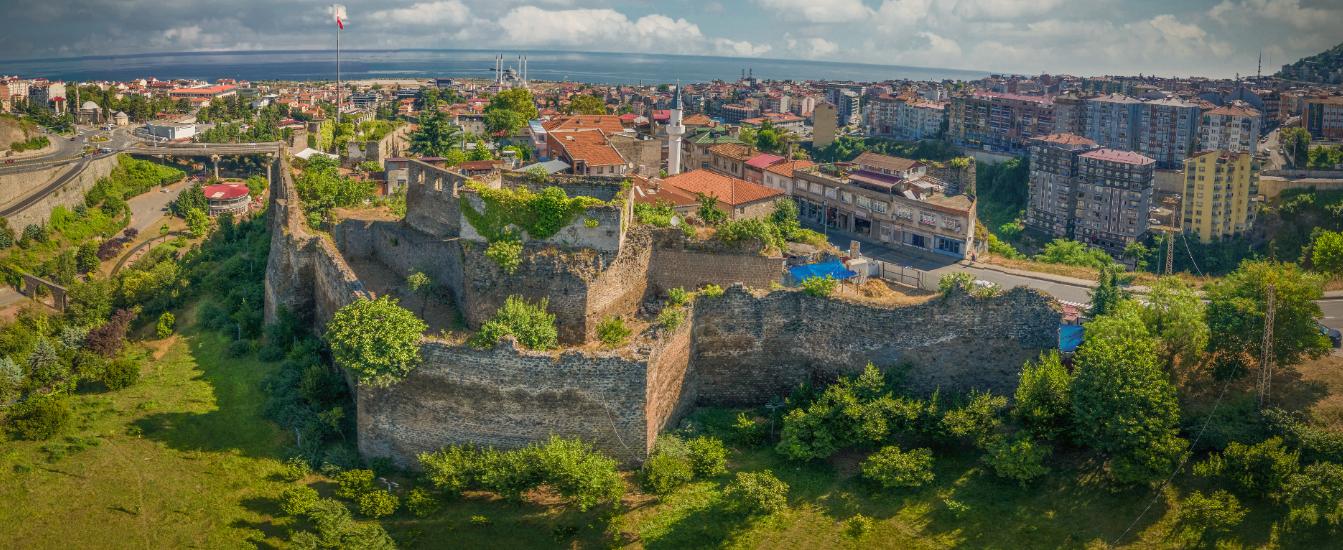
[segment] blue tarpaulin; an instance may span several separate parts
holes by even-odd
[[[849,279],[858,275],[857,273],[846,268],[842,262],[838,260],[829,261],[793,267],[789,269],[789,273],[795,281],[802,281],[814,277],[823,277],[830,276],[836,279],[841,280]]]
[[[1059,348],[1061,352],[1074,352],[1079,348],[1083,341],[1084,337],[1084,330],[1082,326],[1078,325],[1062,325],[1059,329]]]

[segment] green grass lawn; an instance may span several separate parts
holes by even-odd
[[[0,538],[10,548],[84,548],[125,547],[148,548],[237,548],[266,536],[255,527],[267,523],[273,500],[286,485],[269,479],[282,455],[283,437],[276,427],[260,416],[264,399],[258,382],[276,366],[249,359],[226,359],[224,339],[214,334],[187,333],[170,346],[160,360],[147,360],[140,383],[116,392],[81,394],[75,399],[78,425],[64,436],[45,442],[4,442],[0,447],[0,501],[12,504],[0,507]]]

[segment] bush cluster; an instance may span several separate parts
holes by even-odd
[[[701,436],[686,440],[672,434],[667,434],[659,437],[653,453],[640,469],[640,481],[645,490],[660,494],[664,494],[696,478],[708,478],[717,476],[726,472],[726,448],[721,440],[707,436]]]
[[[535,303],[530,303],[520,296],[512,295],[507,298],[504,305],[497,311],[494,318],[482,325],[480,330],[471,340],[472,345],[482,348],[492,347],[504,337],[510,335],[515,337],[522,346],[531,349],[541,350],[552,349],[558,345],[558,334],[555,322],[555,315],[547,312],[548,299],[543,299]]]
[[[768,515],[782,511],[787,508],[789,486],[768,470],[756,472],[738,472],[724,490],[723,495],[725,504],[728,510],[745,515]]]
[[[514,450],[502,451],[471,446],[449,446],[439,451],[419,454],[419,461],[431,483],[445,495],[454,496],[466,490],[481,490],[495,493],[509,500],[519,501],[527,491],[544,486],[567,498],[584,511],[598,505],[617,505],[624,492],[624,486],[615,461],[601,454],[583,441],[553,437],[546,442]]]

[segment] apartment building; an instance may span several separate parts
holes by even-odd
[[[1220,150],[1234,152],[1246,152],[1252,155],[1256,154],[1261,131],[1262,112],[1242,104],[1233,104],[1215,108],[1203,113],[1199,129],[1199,151]]]
[[[869,102],[868,121],[868,135],[911,141],[937,138],[941,133],[946,116],[946,108],[945,104],[888,95],[881,95]]]
[[[1080,154],[1075,190],[1077,196],[1074,214],[1074,239],[1103,249],[1114,255],[1119,255],[1128,244],[1135,242],[1146,234],[1148,229],[1148,213],[1152,200],[1155,160],[1133,151],[1102,148]]]
[[[975,201],[967,195],[947,195],[945,183],[926,175],[915,161],[869,154],[855,161],[856,167],[849,172],[832,165],[797,168],[793,174],[793,195],[803,221],[883,242],[960,259],[969,256],[974,248]]]
[[[1051,97],[977,91],[953,98],[948,111],[948,135],[953,142],[964,147],[1011,153],[1020,153],[1025,151],[1031,139],[1054,133],[1053,101]]]
[[[1315,140],[1343,140],[1343,96],[1330,96],[1326,97],[1314,97],[1303,99],[1302,118],[1303,125]]]
[[[1258,179],[1252,154],[1245,151],[1212,150],[1198,153],[1185,160],[1185,191],[1183,199],[1182,230],[1197,234],[1202,242],[1206,242],[1243,233],[1253,225],[1257,209]]]
[[[1029,165],[1029,194],[1025,222],[1027,227],[1056,238],[1068,238],[1073,235],[1077,198],[1076,188],[1081,154],[1100,148],[1095,141],[1074,134],[1060,133],[1041,137],[1033,141],[1030,148]]]

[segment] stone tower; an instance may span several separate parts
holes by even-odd
[[[667,171],[668,175],[676,175],[681,172],[682,150],[682,137],[686,131],[682,123],[683,117],[683,106],[681,85],[678,80],[676,88],[667,128],[668,142],[668,162]]]

